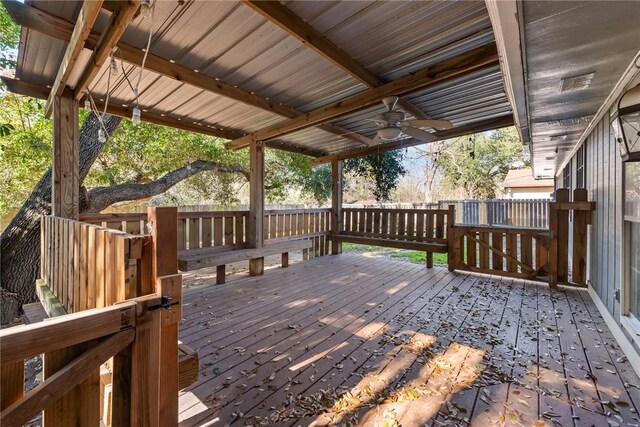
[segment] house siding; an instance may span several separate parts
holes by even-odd
[[[621,304],[614,295],[622,286],[622,277],[623,214],[624,210],[623,187],[623,166],[609,121],[610,114],[606,114],[583,143],[587,154],[585,176],[589,199],[596,202],[596,209],[593,215],[589,233],[591,255],[587,275],[588,282],[617,324],[620,326]],[[636,352],[640,353],[640,349],[630,337],[626,329],[622,328]],[[569,163],[572,169],[572,177],[576,170],[577,161],[574,154]],[[556,177],[556,188],[562,188],[562,171]],[[577,180],[572,179],[572,192]]]

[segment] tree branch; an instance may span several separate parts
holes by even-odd
[[[220,173],[237,173],[249,180],[249,172],[238,166],[231,166],[209,161],[197,160],[189,164],[166,174],[157,180],[145,184],[133,183],[122,184],[105,187],[96,187],[88,191],[88,203],[83,205],[87,207],[82,211],[85,213],[97,213],[110,206],[115,203],[146,198],[154,196],[165,192],[178,183],[198,173],[205,171],[214,171]]]

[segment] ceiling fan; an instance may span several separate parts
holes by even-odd
[[[383,98],[382,101],[388,110],[374,120],[380,127],[376,135],[372,140],[372,145],[376,145],[384,141],[389,141],[397,139],[403,134],[425,142],[433,142],[438,139],[436,136],[419,128],[428,127],[438,129],[447,129],[453,127],[450,121],[445,120],[425,119],[417,119],[407,120],[404,112],[396,110],[397,96]]]

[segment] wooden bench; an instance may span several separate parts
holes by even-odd
[[[216,284],[225,284],[226,264],[254,259],[263,258],[269,255],[282,254],[282,268],[288,267],[288,252],[312,248],[312,241],[301,239],[288,239],[266,244],[261,248],[249,248],[231,249],[220,247],[202,248],[180,251],[178,254],[178,259],[179,269],[183,271],[192,271],[198,269],[217,266],[216,279]]]
[[[448,253],[448,245],[445,239],[427,239],[423,241],[418,241],[380,238],[376,237],[358,236],[343,234],[336,234],[331,237],[334,241],[385,247],[422,251],[429,253]],[[427,256],[427,267],[431,268],[433,265],[432,257]]]

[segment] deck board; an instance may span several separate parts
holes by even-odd
[[[369,425],[463,425],[608,425],[609,420],[621,425],[636,424],[640,397],[635,385],[640,383],[585,290],[552,290],[547,286],[516,279],[450,272],[440,268],[431,269],[397,260],[344,254],[317,258],[282,269],[269,270],[264,276],[244,278],[222,285],[186,282],[180,339],[200,354],[200,379],[180,394],[180,417],[182,426],[221,425],[327,425],[338,423]]]

